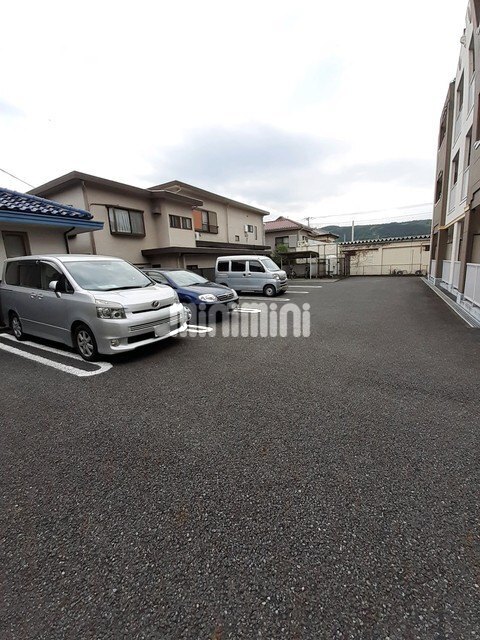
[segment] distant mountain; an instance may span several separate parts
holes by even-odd
[[[418,235],[430,234],[431,230],[431,219],[423,219],[404,222],[393,222],[377,224],[363,225],[355,225],[355,240],[365,240],[378,238],[399,237]],[[330,225],[322,228],[338,235],[341,242],[351,240],[351,226],[342,226]]]

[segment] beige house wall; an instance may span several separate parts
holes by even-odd
[[[0,268],[7,256],[3,240],[3,231],[10,231],[26,233],[31,254],[44,254],[48,253],[61,254],[66,254],[66,247],[63,232],[67,230],[67,226],[64,230],[56,228],[49,229],[43,226],[31,225],[20,225],[17,223],[6,223],[2,222],[0,225]]]
[[[406,242],[400,242],[381,245],[377,244],[367,245],[360,245],[340,246],[341,255],[350,254],[350,275],[389,275],[395,270],[401,270],[413,275],[418,269],[426,273],[429,263],[430,252],[425,248],[430,246],[428,239]]]

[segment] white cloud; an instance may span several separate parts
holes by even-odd
[[[195,176],[207,175],[210,189],[234,189],[233,195],[282,212],[326,218],[344,212],[376,209],[432,200],[433,187],[425,178],[430,170],[433,178],[438,120],[449,81],[454,75],[466,7],[446,0],[406,0],[392,8],[382,0],[346,0],[337,4],[306,0],[229,3],[218,0],[172,2],[83,2],[80,6],[63,2],[29,0],[2,6],[2,23],[21,25],[21,29],[4,29],[0,43],[0,53],[11,62],[3,73],[0,118],[1,167],[37,184],[76,169],[144,186],[172,178],[182,178],[192,170],[191,159],[185,152],[191,143],[197,163],[202,163],[201,149],[193,143],[203,140],[207,161],[215,163]],[[278,140],[305,141],[305,150],[314,148],[318,141],[337,141],[338,153],[323,154],[317,163],[305,163],[300,149],[294,145],[298,164],[285,173],[286,159],[276,162],[272,154],[288,153],[288,148],[278,148]],[[218,132],[259,132],[236,150],[243,163],[235,170],[235,152],[228,155],[229,176],[225,175],[225,160],[208,147],[219,140]],[[421,169],[421,178],[397,179],[388,171],[396,167],[404,177],[407,166]],[[259,145],[269,145],[266,129],[275,132],[276,146],[259,153]],[[22,188],[20,183],[2,181],[7,187]],[[259,160],[259,155],[271,159],[270,166]],[[250,147],[256,156],[245,162]],[[342,175],[341,185],[330,177]],[[245,166],[251,166],[252,175],[245,174]],[[172,153],[172,173],[167,161]],[[155,168],[163,172],[153,179]],[[357,175],[361,165],[365,175]]]

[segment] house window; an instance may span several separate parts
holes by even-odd
[[[240,241],[240,237],[239,235],[235,235],[235,241],[239,242]]]
[[[211,211],[207,210],[193,210],[194,227],[195,231],[199,232],[208,233],[218,233],[218,227],[217,216],[216,212]]]
[[[443,182],[443,172],[441,172],[438,177],[437,179],[436,186],[435,199],[435,203],[437,203],[440,199],[442,194]]]
[[[11,258],[18,257],[30,254],[27,234],[22,232],[4,232],[2,233],[5,250],[7,258]]]
[[[258,230],[257,226],[254,226],[255,240],[259,239],[258,238]]]
[[[275,246],[277,247],[281,245],[283,245],[288,246],[289,242],[289,237],[287,236],[285,237],[279,237],[275,238]]]
[[[474,75],[475,75],[475,61],[474,40],[473,35],[472,35],[469,46],[469,65],[470,77],[470,81],[472,80]]]
[[[176,228],[180,229],[181,227],[181,217],[179,216],[173,215],[169,215],[170,227],[172,228]]]
[[[182,224],[182,229],[192,230],[192,222],[191,218],[187,217],[183,217],[181,218]]]
[[[465,161],[464,166],[465,170],[469,167],[471,162],[472,140],[472,129],[471,127],[468,133],[467,132],[465,147]]]
[[[428,252],[430,251],[430,245],[423,245],[423,251]]]
[[[145,232],[143,212],[113,207],[109,207],[108,209],[110,228],[111,234],[127,235],[134,236],[145,236]]]
[[[247,225],[247,231],[248,233],[252,233],[254,232],[254,228],[253,225]]]

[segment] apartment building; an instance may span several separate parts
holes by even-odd
[[[480,0],[470,0],[468,4],[464,31],[460,40],[460,53],[454,82],[450,86],[441,116],[437,155],[437,169],[435,191],[435,205],[432,225],[431,256],[429,275],[431,281],[446,290],[456,303],[473,315],[480,318],[480,98],[480,74],[477,69],[480,62]]]
[[[268,212],[179,181],[174,181],[144,189],[80,172],[74,171],[33,189],[30,193],[62,203],[82,208],[92,213],[96,221],[104,223],[103,230],[81,236],[73,232],[67,234],[69,252],[120,256],[138,266],[182,267],[200,270],[213,267],[217,256],[239,253],[269,253],[269,248],[265,244],[263,221]]]

